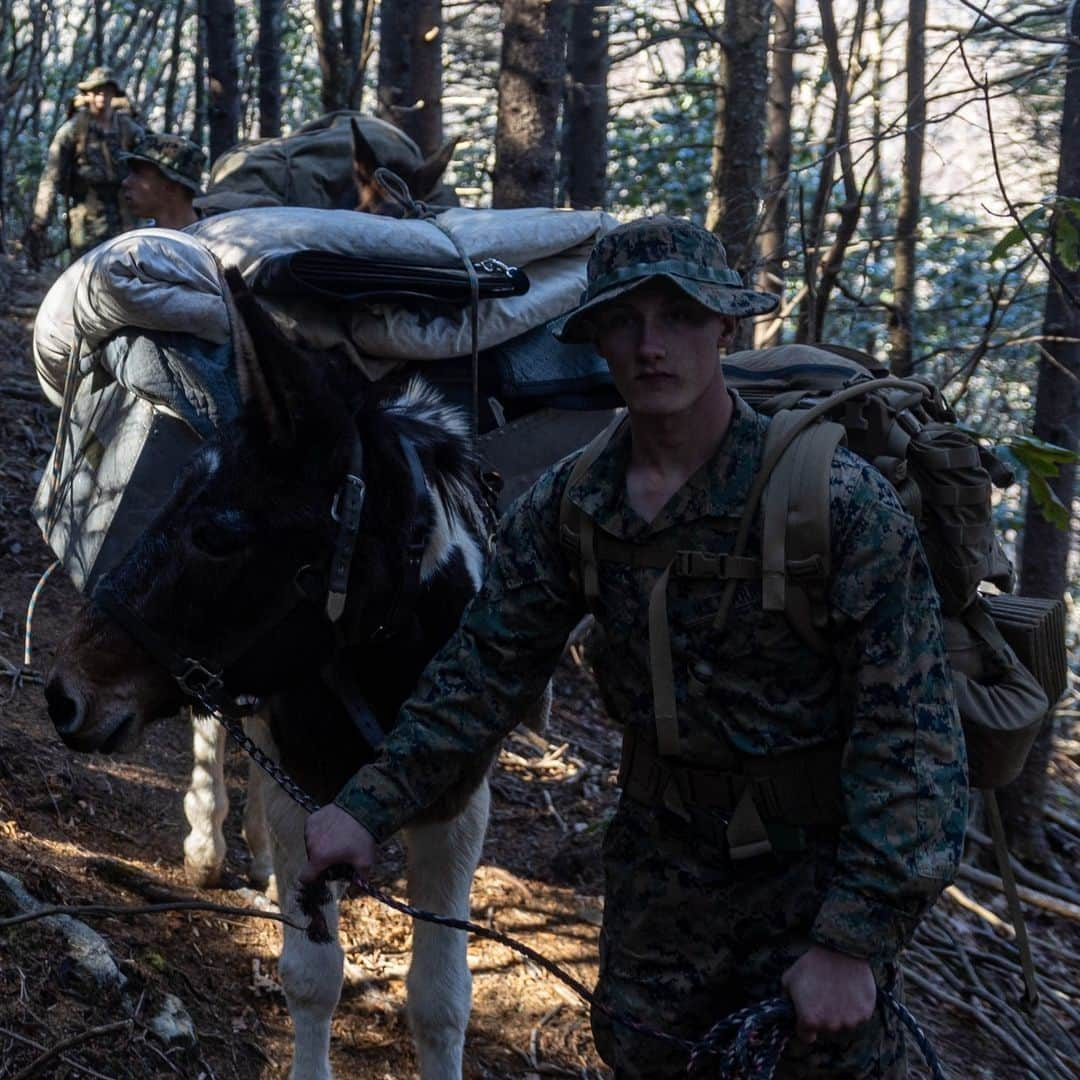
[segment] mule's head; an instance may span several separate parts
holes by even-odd
[[[433,154],[419,163],[409,157],[403,146],[401,154],[388,153],[383,161],[362,133],[354,118],[352,122],[353,148],[353,165],[357,196],[356,209],[363,212],[399,218],[404,216],[405,208],[376,178],[376,171],[381,167],[391,170],[404,181],[413,199],[428,200],[437,192],[441,178],[453,154],[458,139],[450,140]]]
[[[111,751],[135,746],[147,721],[174,714],[188,698],[178,681],[189,658],[206,670],[192,668],[189,680],[207,682],[207,670],[224,680],[220,692],[225,698],[266,693],[287,685],[292,673],[311,668],[333,634],[317,599],[303,589],[306,575],[325,571],[336,533],[331,507],[348,465],[356,422],[344,395],[287,346],[259,312],[249,293],[237,299],[251,333],[236,359],[246,402],[244,415],[202,446],[179,477],[169,502],[135,547],[100,580],[95,595],[107,594],[113,603],[87,602],[60,648],[45,685],[50,717],[65,743],[74,749]],[[117,608],[128,616],[117,622]]]

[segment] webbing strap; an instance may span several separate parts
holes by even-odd
[[[1025,988],[1024,1004],[1034,1010],[1039,1002],[1039,993],[1027,929],[1019,898],[996,794],[992,789],[983,789],[982,793],[996,856],[1012,924],[1014,928]]]
[[[672,568],[670,564],[658,578],[650,593],[648,613],[650,660],[654,708],[658,747],[661,756],[676,757],[679,749],[679,739],[673,665],[667,611],[667,587]]]
[[[920,485],[925,501],[933,505],[950,507],[967,506],[985,506],[989,500],[991,489],[989,482],[960,485],[924,483]]]

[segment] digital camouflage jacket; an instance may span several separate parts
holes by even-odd
[[[119,195],[125,169],[120,159],[121,152],[128,151],[142,134],[142,128],[126,113],[113,110],[107,127],[102,127],[84,110],[80,110],[59,128],[50,145],[46,164],[36,194],[33,216],[34,223],[46,225],[51,217],[57,192],[71,200],[69,228],[72,249],[84,249],[134,226],[134,219]]]
[[[762,611],[760,582],[740,582],[725,631],[716,632],[712,620],[723,582],[673,578],[667,593],[682,760],[708,768],[726,741],[742,754],[757,755],[843,743],[842,792],[846,822],[838,831],[835,866],[812,930],[813,939],[838,951],[882,961],[894,957],[957,868],[968,809],[965,752],[942,641],[938,601],[916,528],[885,478],[858,457],[841,448],[833,459],[830,483],[833,569],[827,597],[833,656],[818,656],[797,637],[782,612]],[[540,694],[561,654],[566,638],[585,612],[583,597],[570,576],[576,557],[559,545],[559,502],[575,456],[554,466],[516,503],[501,523],[494,563],[460,627],[426,671],[376,762],[358,772],[336,801],[382,841],[450,785],[465,759],[492,746],[513,727],[524,703]],[[570,498],[615,538],[648,544],[675,539],[678,549],[727,553],[734,547],[734,528],[760,462],[767,422],[736,396],[730,431],[712,459],[681,488],[650,524],[639,518],[624,498],[630,431],[613,439],[570,492]],[[659,570],[601,562],[599,618],[607,644],[597,663],[597,678],[614,719],[655,739],[648,642],[648,596]],[[692,687],[688,671],[705,659],[716,673],[706,693]]]

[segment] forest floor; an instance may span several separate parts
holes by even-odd
[[[154,726],[141,750],[123,757],[81,756],[68,752],[53,734],[39,683],[80,599],[61,572],[49,579],[35,608],[30,672],[14,676],[22,667],[27,603],[51,557],[27,511],[53,440],[57,414],[39,395],[29,355],[27,318],[0,323],[0,870],[13,875],[43,904],[126,906],[177,897],[252,908],[240,823],[246,766],[235,750],[229,755],[228,880],[225,888],[197,891],[187,886],[182,869],[183,795],[190,767],[190,728],[179,720]],[[114,996],[94,992],[76,977],[56,930],[43,920],[0,929],[0,1080],[30,1076],[136,1078],[180,1076],[248,1080],[286,1077],[290,1051],[290,1024],[277,976],[278,927],[274,922],[209,912],[175,912],[89,919],[127,977],[133,1020]],[[472,895],[473,919],[520,939],[589,984],[595,979],[602,892],[599,860],[602,826],[616,804],[617,731],[605,717],[586,669],[569,652],[558,672],[554,716],[544,736],[512,734],[495,771],[492,821]],[[1052,1008],[1029,1022],[1019,1011],[1002,899],[992,890],[961,881],[965,895],[981,904],[981,915],[946,897],[939,903],[914,955],[908,1003],[941,1055],[947,1074],[956,1077],[1068,1076],[1070,1065],[1043,1072],[1033,1046],[1060,1046],[1059,1063],[1077,1038],[1080,922],[1028,907],[1041,972],[1051,981]],[[466,1078],[609,1077],[592,1047],[587,1010],[571,991],[502,945],[474,939],[469,946],[475,993],[464,1068]],[[401,1006],[411,930],[405,918],[364,897],[345,903],[341,933],[353,969],[332,1027],[336,1075],[395,1080],[415,1075],[415,1061]],[[1080,789],[1075,695],[1054,762],[1055,796],[1068,820]],[[181,1001],[195,1023],[195,1046],[167,1046],[148,1026],[169,993]],[[377,872],[377,884],[399,897],[404,894],[402,852],[394,845]],[[1065,823],[1054,835],[1062,861],[1076,867],[1080,838]]]

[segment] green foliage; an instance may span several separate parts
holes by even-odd
[[[714,115],[713,71],[698,69],[685,72],[683,85],[668,98],[663,99],[650,111],[629,111],[613,116],[609,132],[609,206],[616,215],[662,211],[689,217],[699,222],[703,220],[709,197]]]
[[[1004,445],[1011,454],[1026,470],[1030,490],[1040,510],[1047,521],[1064,531],[1069,530],[1070,518],[1069,511],[1052,490],[1049,482],[1058,476],[1062,465],[1080,462],[1080,454],[1029,436],[1017,435],[1005,440]]]
[[[1054,253],[1067,270],[1074,272],[1080,269],[1080,199],[1074,197],[1058,196],[1049,198],[1028,213],[1001,237],[991,252],[991,260],[1001,260],[1014,248],[1027,239],[1025,233],[1033,239],[1041,237],[1045,240],[1052,237]]]

